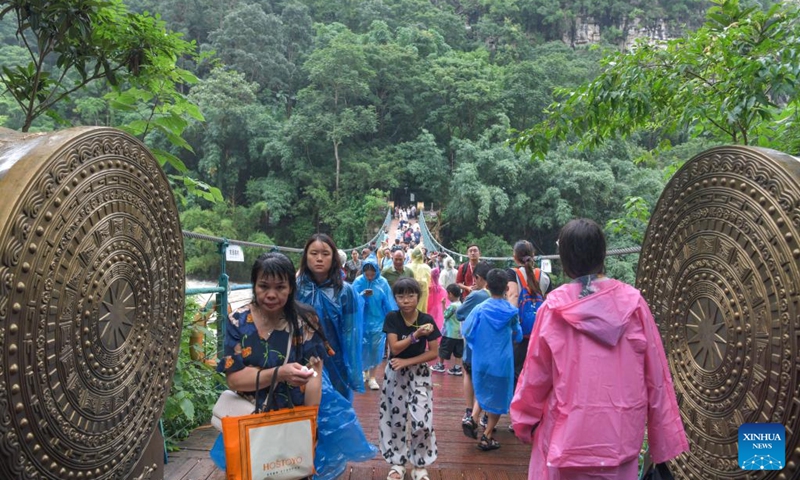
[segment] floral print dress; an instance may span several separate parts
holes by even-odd
[[[273,368],[284,364],[290,334],[288,322],[284,322],[283,328],[279,328],[268,334],[266,339],[260,337],[249,304],[231,313],[226,321],[223,357],[217,368],[220,373],[227,374],[241,370],[248,366],[263,368]],[[312,356],[325,359],[327,355],[323,340],[301,320],[300,331],[295,333],[288,363],[295,362],[306,366]],[[282,381],[276,388],[272,409],[288,408],[290,395],[293,405],[302,405],[304,401],[304,392],[302,387],[293,387]],[[262,377],[259,381],[261,385],[269,385],[272,379]],[[254,391],[240,393],[254,395]]]

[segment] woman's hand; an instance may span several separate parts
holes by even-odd
[[[314,368],[308,368],[298,363],[294,362],[292,363],[288,363],[280,367],[278,381],[285,382],[292,386],[303,386],[314,376]]]

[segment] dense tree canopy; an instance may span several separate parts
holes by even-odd
[[[182,176],[173,178],[202,193],[205,185],[219,187],[221,202],[211,204],[212,195],[186,197],[183,227],[234,238],[298,246],[314,231],[328,231],[344,247],[364,243],[382,222],[387,199],[408,205],[412,195],[438,214],[431,224],[444,244],[457,248],[476,240],[488,255],[507,255],[517,238],[530,238],[542,254],[554,253],[557,230],[571,217],[586,216],[609,225],[608,234],[616,247],[640,243],[647,216],[674,166],[713,142],[734,141],[795,148],[796,12],[787,6],[751,8],[734,0],[722,1],[704,17],[711,3],[703,0],[458,0],[454,1],[236,0],[225,2],[190,0],[83,0],[76,2],[7,2],[0,23],[3,92],[0,96],[0,123],[16,129],[51,129],[70,124],[106,124],[122,127],[146,140]],[[23,3],[37,11],[64,7],[67,3],[80,6],[69,30],[24,16]],[[188,270],[199,275],[217,268],[212,252],[192,245]],[[630,52],[618,51],[634,35],[676,38],[661,46],[643,42]],[[604,43],[592,47],[577,42],[586,23],[598,26]],[[630,282],[636,257],[613,259],[614,273]],[[516,129],[522,146],[540,154],[541,161],[530,162],[530,151],[508,145]],[[667,141],[675,146],[671,154],[656,149]],[[598,147],[591,151],[575,151],[575,144]]]

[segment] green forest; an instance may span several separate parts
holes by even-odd
[[[180,203],[183,229],[252,242],[300,247],[312,232],[328,232],[344,247],[365,243],[384,219],[387,199],[405,206],[411,196],[438,214],[430,226],[444,245],[461,252],[468,242],[478,242],[485,256],[507,256],[515,240],[529,238],[542,254],[554,254],[558,229],[572,217],[589,217],[607,226],[610,247],[640,245],[649,215],[671,174],[694,154],[719,143],[757,144],[797,153],[796,96],[798,18],[795,4],[728,0],[371,0],[61,0],[7,0],[0,3],[1,126],[19,130],[46,131],[80,125],[111,125],[145,140],[169,174]],[[186,242],[187,274],[213,279],[219,262],[212,243]],[[636,255],[609,259],[609,274],[628,282],[635,280]],[[589,21],[599,33],[590,43],[583,40]],[[633,43],[633,34],[652,37],[650,42]]]

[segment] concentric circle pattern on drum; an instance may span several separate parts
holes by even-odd
[[[1,201],[14,202],[9,218],[0,219],[0,382],[8,386],[0,391],[0,477],[69,479],[126,478],[140,459],[160,417],[170,389],[179,346],[184,302],[184,272],[182,238],[176,207],[167,180],[152,156],[138,141],[115,129],[82,129],[45,158],[23,158],[27,168],[39,169],[30,184],[18,189],[16,198],[5,198]]]
[[[797,478],[800,461],[800,433],[796,429],[800,407],[798,356],[800,281],[800,188],[798,184],[799,160],[779,152],[745,147],[720,147],[708,151],[685,163],[666,187],[652,216],[640,258],[637,284],[649,303],[662,336],[691,450],[670,464],[677,470],[676,478],[696,479],[767,478]],[[787,466],[783,471],[749,472],[738,468],[737,433],[741,423],[781,423],[787,427]]]

